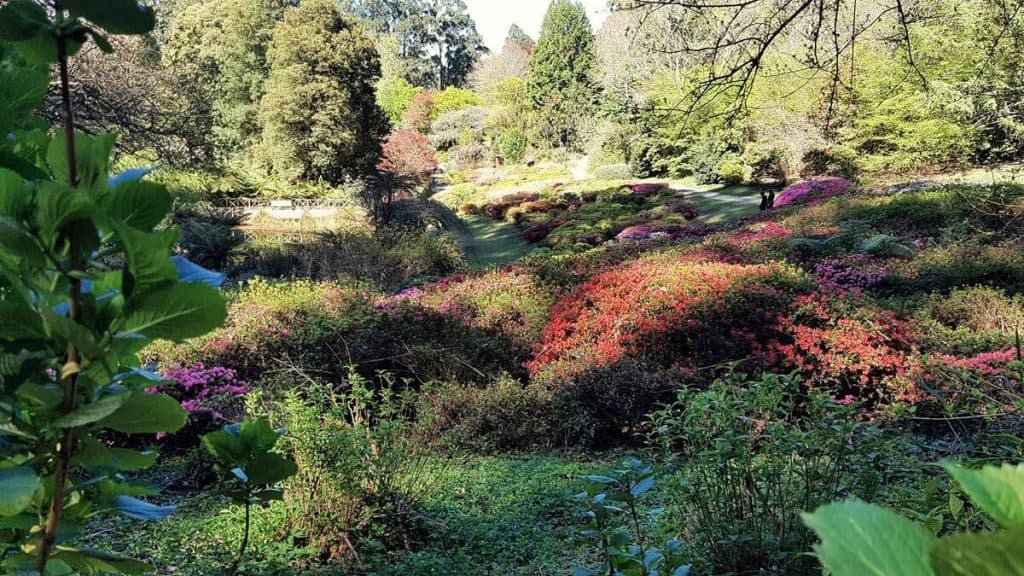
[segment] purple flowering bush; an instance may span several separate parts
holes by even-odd
[[[825,261],[815,264],[813,273],[822,285],[833,289],[862,291],[871,288],[883,280],[886,274],[884,267],[873,265],[865,258],[861,258],[854,262]]]
[[[244,397],[251,389],[248,383],[238,378],[234,370],[221,366],[206,367],[202,362],[183,366],[173,366],[163,371],[164,382],[149,389],[150,393],[165,393],[178,400],[189,416],[185,428],[166,438],[162,434],[156,437],[172,448],[189,448],[198,445],[200,435],[220,428],[224,423],[240,421],[244,416]]]
[[[835,177],[827,177],[807,181],[788,187],[776,197],[774,206],[778,208],[798,203],[806,203],[830,198],[851,192],[853,187],[852,183],[846,179]]]

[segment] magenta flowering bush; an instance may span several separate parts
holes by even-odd
[[[788,187],[776,197],[774,206],[778,208],[797,203],[805,203],[830,198],[850,192],[853,188],[852,183],[845,179],[836,177],[827,177],[807,181]]]
[[[664,183],[640,183],[627,186],[633,194],[644,196],[655,194],[668,187],[668,184]]]
[[[250,391],[249,384],[239,379],[234,370],[221,366],[206,367],[202,362],[191,365],[171,367],[164,371],[163,376],[167,383],[157,387],[158,391],[171,395],[180,401],[183,408],[189,413],[210,412],[216,420],[225,418],[224,411],[230,410],[239,404],[238,399]]]

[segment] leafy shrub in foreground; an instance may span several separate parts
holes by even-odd
[[[225,305],[215,286],[223,279],[171,253],[179,231],[161,226],[172,206],[173,198],[165,186],[141,180],[148,170],[110,174],[113,135],[89,136],[76,132],[68,59],[89,39],[111,52],[106,33],[144,35],[155,27],[154,9],[131,1],[58,4],[17,0],[0,4],[0,42],[14,42],[36,61],[60,70],[62,127],[9,134],[12,111],[25,108],[17,117],[42,107],[48,79],[45,69],[12,75],[5,64],[0,72],[4,95],[0,120],[0,228],[0,446],[0,567],[9,574],[143,574],[154,569],[144,562],[90,549],[80,544],[85,525],[103,514],[118,513],[137,520],[160,520],[175,510],[138,499],[156,494],[155,488],[129,481],[124,474],[152,467],[158,454],[111,446],[101,440],[106,433],[150,434],[175,432],[185,424],[186,414],[174,397],[146,391],[161,378],[140,366],[135,353],[156,338],[178,342],[207,333],[225,320]]]
[[[644,502],[655,481],[653,467],[630,457],[608,475],[591,475],[586,477],[586,489],[572,499],[587,506],[587,529],[583,534],[597,539],[602,563],[599,569],[577,567],[572,572],[572,576],[601,576],[605,575],[642,576],[687,576],[691,570],[685,559],[684,543],[674,537],[663,542],[660,517],[664,512],[664,508],[649,508]],[[628,527],[624,528],[618,524],[625,522]]]
[[[228,571],[231,576],[236,573],[248,547],[251,524],[251,507],[256,506],[268,506],[271,502],[283,499],[283,490],[277,485],[295,475],[297,471],[295,463],[274,452],[274,448],[285,431],[272,429],[265,419],[224,426],[223,430],[206,434],[202,439],[203,445],[218,462],[214,468],[223,478],[223,492],[233,503],[244,508],[243,535],[237,556]]]
[[[755,573],[766,570],[789,574],[812,574],[815,562],[805,554],[814,536],[800,525],[799,512],[840,497],[856,495],[867,498],[875,496],[883,479],[898,465],[896,454],[900,453],[876,426],[856,422],[855,407],[839,404],[827,394],[816,392],[806,395],[800,379],[770,374],[755,381],[736,375],[716,382],[708,390],[681,389],[675,401],[652,415],[650,441],[669,467],[680,472],[665,479],[666,493],[673,495],[668,522],[713,566],[713,573]]]
[[[418,538],[424,518],[416,512],[417,503],[432,487],[423,474],[427,454],[411,440],[410,431],[414,396],[406,384],[385,373],[378,374],[378,382],[372,383],[351,371],[348,378],[336,386],[310,381],[307,373],[303,391],[298,387],[288,392],[283,400],[270,410],[286,427],[289,433],[284,438],[286,449],[298,465],[298,473],[289,486],[285,501],[292,528],[306,535],[309,544],[317,549],[322,560],[339,561],[358,557],[359,549],[381,543],[387,546],[406,545]]]
[[[884,573],[903,576],[977,576],[983,574],[1006,576],[1020,573],[1020,568],[1024,563],[1024,551],[1021,547],[1021,532],[1024,528],[1024,465],[987,466],[979,470],[971,470],[947,463],[944,467],[974,503],[990,515],[1002,529],[990,532],[958,533],[938,538],[925,527],[884,508],[854,500],[824,506],[804,516],[804,520],[817,534],[822,541],[814,549],[825,569],[836,576],[857,576],[872,572],[879,573],[879,567],[886,567]]]

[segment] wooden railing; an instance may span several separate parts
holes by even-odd
[[[308,211],[338,209],[347,207],[350,203],[343,200],[315,199],[301,199],[273,200],[253,198],[239,198],[235,199],[224,199],[216,202],[217,207],[232,209],[238,209],[247,211],[270,210],[291,210]]]

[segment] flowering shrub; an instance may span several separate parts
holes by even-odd
[[[835,197],[852,191],[853,187],[852,183],[842,178],[828,177],[803,182],[786,188],[776,198],[774,206],[778,208],[798,203],[805,203]]]
[[[696,202],[679,198],[675,198],[667,201],[665,204],[666,209],[671,213],[680,215],[689,220],[700,217],[700,208]]]
[[[424,309],[450,316],[469,327],[500,336],[508,340],[509,344],[525,353],[539,336],[554,298],[536,282],[532,276],[516,269],[508,269],[470,276],[454,276],[427,286],[423,289],[411,288],[387,300],[389,306],[396,307],[401,300]]]
[[[792,233],[789,229],[782,225],[771,221],[762,223],[754,224],[745,228],[740,231],[728,236],[727,241],[737,244],[751,244],[790,237]]]
[[[418,132],[408,131],[399,131],[389,135],[383,145],[382,157],[377,166],[378,170],[388,174],[398,181],[419,184],[426,180],[437,168],[438,164],[429,140]]]
[[[574,377],[587,370],[612,365],[629,357],[647,358],[660,365],[702,366],[728,359],[745,358],[754,344],[771,336],[763,331],[797,294],[811,289],[806,277],[795,269],[780,265],[741,266],[715,263],[693,264],[682,261],[676,253],[643,258],[627,266],[601,273],[579,287],[555,306],[532,361],[527,365],[532,374],[552,369],[566,377]]]
[[[856,256],[847,261],[826,260],[815,264],[813,272],[824,287],[840,290],[857,290],[862,291],[872,287],[877,284],[884,278],[885,272],[884,267],[871,263],[870,259],[862,256]]]
[[[667,188],[669,184],[665,183],[640,183],[628,185],[628,187],[633,194],[644,196],[649,196],[657,193]]]
[[[191,414],[204,411],[209,412],[217,419],[225,418],[221,412],[226,406],[250,391],[249,384],[237,378],[234,370],[220,366],[207,367],[200,362],[189,366],[176,366],[164,370],[163,376],[169,383],[158,387],[158,391],[166,393],[178,399],[185,410]]]
[[[858,298],[844,298],[830,292],[818,292],[798,299],[793,313],[782,319],[778,329],[785,339],[771,343],[764,349],[768,365],[782,370],[798,370],[804,374],[809,385],[829,391],[838,399],[855,400],[868,406],[883,402],[915,402],[922,396],[914,381],[920,372],[916,356],[915,337],[908,323],[900,319],[893,312],[878,310]]]

